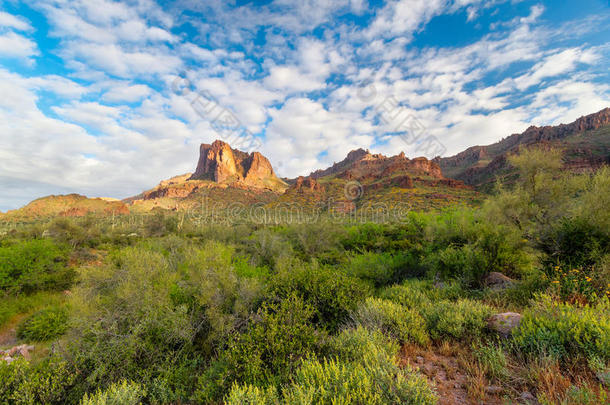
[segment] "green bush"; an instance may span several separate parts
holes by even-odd
[[[499,380],[506,378],[508,375],[508,361],[505,353],[501,346],[490,344],[485,345],[476,345],[473,349],[473,355],[478,362],[480,367],[490,379]]]
[[[314,356],[321,343],[323,336],[311,323],[314,311],[299,298],[294,295],[278,304],[265,304],[259,311],[253,322],[245,333],[235,335],[212,368],[200,378],[199,387],[194,397],[195,402],[208,402],[220,399],[229,388],[234,381],[259,386],[278,385],[286,382],[303,358]]]
[[[360,361],[350,362],[342,361],[337,359],[311,360],[306,360],[297,372],[292,385],[284,393],[285,404],[319,404],[323,403],[342,404],[411,404],[415,405],[436,404],[437,398],[425,379],[409,368],[399,368],[394,357],[389,355],[382,349],[365,353]]]
[[[68,312],[67,308],[60,306],[55,306],[43,309],[26,318],[17,328],[17,336],[21,339],[28,341],[46,341],[57,338],[65,333],[68,327]]]
[[[472,339],[480,336],[483,332],[487,324],[487,319],[491,314],[492,311],[490,307],[481,303],[467,299],[461,299],[455,302],[447,300],[443,300],[435,302],[421,308],[422,315],[426,322],[428,331],[431,337],[435,340],[448,339],[461,339],[465,338]]]
[[[378,253],[367,252],[363,254],[352,256],[346,266],[346,272],[350,275],[362,279],[377,288],[385,286],[393,282],[399,281],[408,273],[408,269],[411,262],[410,257],[402,254]]]
[[[379,293],[380,297],[405,306],[409,308],[417,310],[433,301],[437,301],[445,299],[450,300],[456,300],[467,294],[458,282],[445,282],[436,284],[429,280],[408,279],[401,284],[391,286],[384,289]]]
[[[279,405],[280,401],[278,395],[277,390],[273,385],[265,389],[254,386],[249,384],[245,385],[239,385],[235,384],[225,399],[224,403],[227,405],[242,405],[246,404],[261,405]]]
[[[55,357],[48,357],[37,363],[30,363],[21,358],[9,364],[0,360],[0,403],[5,404],[33,405],[38,404],[63,404],[68,402],[70,389],[76,378],[76,372],[66,362]]]
[[[21,294],[16,296],[7,294],[0,294],[0,327],[4,326],[7,322],[17,314],[28,313],[32,311],[36,311],[47,306],[60,305],[64,303],[66,297],[63,293],[42,291],[28,295]]]
[[[378,330],[372,330],[360,326],[354,328],[346,329],[331,339],[328,345],[329,355],[344,361],[353,362],[362,362],[369,353],[377,352],[384,353],[389,357],[393,357],[398,353],[399,347],[398,343],[394,340],[389,338]]]
[[[436,395],[425,379],[408,367],[404,368],[398,366],[396,356],[399,346],[377,331],[360,328],[345,330],[331,340],[331,357],[323,360],[311,359],[303,360],[293,379],[291,384],[285,386],[280,397],[274,387],[264,389],[251,385],[234,385],[231,391],[225,398],[226,404],[250,403],[267,405],[286,404],[408,404],[419,405],[437,403]]]
[[[123,380],[122,382],[113,384],[107,389],[102,391],[98,389],[95,394],[90,395],[85,394],[79,405],[139,405],[145,395],[145,391],[139,384]]]
[[[165,250],[156,244],[154,252],[144,247],[129,247],[116,253],[111,263],[102,267],[92,267],[83,272],[81,282],[73,291],[71,308],[74,328],[70,330],[68,350],[71,359],[80,365],[87,376],[84,389],[106,386],[122,379],[137,380],[152,379],[164,371],[167,365],[185,346],[189,347],[196,334],[196,326],[199,322],[194,313],[190,313],[187,305],[173,303],[171,286],[179,282],[179,277],[173,262],[179,253]],[[164,241],[169,248],[174,242]]]
[[[606,362],[610,360],[610,304],[606,298],[596,306],[575,307],[569,304],[553,302],[548,296],[542,296],[534,305],[525,312],[519,326],[513,334],[513,340],[517,347],[523,352],[535,355],[546,354],[557,358],[564,359],[568,356],[579,356],[596,357]]]
[[[428,340],[428,336],[425,322],[416,310],[410,309],[390,301],[376,298],[369,298],[352,313],[352,320],[355,325],[364,327],[373,330],[378,330],[387,335],[402,342],[415,342],[421,344],[425,344]]]
[[[66,267],[68,255],[67,250],[48,240],[32,240],[18,242],[12,245],[0,247],[0,291],[8,291],[14,293],[31,293],[42,290],[58,290],[70,288],[75,275],[73,270]]]
[[[314,319],[315,323],[332,331],[337,329],[347,318],[349,314],[370,292],[370,287],[360,280],[349,276],[325,266],[321,266],[316,263],[306,263],[293,259],[284,259],[277,265],[277,273],[270,283],[272,291],[280,297],[286,297],[295,294],[301,297],[315,310]]]

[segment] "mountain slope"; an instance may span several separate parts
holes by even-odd
[[[565,168],[581,170],[597,168],[604,164],[610,163],[610,107],[596,113],[581,118],[569,124],[562,124],[557,126],[531,127],[521,134],[514,134],[496,143],[485,146],[474,146],[452,157],[440,158],[435,159],[441,168],[445,176],[463,181],[467,184],[485,188],[490,186],[498,176],[503,177],[510,175],[512,171],[507,162],[507,155],[516,152],[522,147],[537,144],[564,149]]]
[[[357,208],[374,206],[376,204],[384,204],[390,209],[397,204],[407,205],[413,209],[423,210],[434,209],[456,204],[470,204],[478,198],[477,193],[460,181],[445,178],[437,164],[423,157],[409,159],[402,153],[389,157],[379,154],[373,154],[361,148],[348,153],[346,158],[326,169],[316,171],[305,177],[289,180],[291,186],[277,201],[286,204],[300,204],[306,208],[319,207],[326,204],[323,208],[350,212]]]

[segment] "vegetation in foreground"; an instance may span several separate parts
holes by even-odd
[[[36,346],[30,357],[10,356],[0,362],[0,403],[151,404],[187,403],[266,404],[418,404],[483,402],[488,403],[598,404],[607,402],[610,374],[610,169],[604,168],[593,174],[558,174],[560,154],[532,148],[510,159],[522,179],[511,189],[500,188],[479,208],[410,215],[394,224],[339,225],[323,221],[313,224],[263,226],[251,224],[194,227],[168,215],[153,215],[142,225],[112,227],[88,218],[80,220],[59,219],[49,224],[36,224],[10,232],[0,240],[0,348],[27,342]],[[501,336],[488,325],[490,315],[509,312],[522,314],[521,323],[506,336]],[[492,271],[511,278],[500,286],[487,282]]]

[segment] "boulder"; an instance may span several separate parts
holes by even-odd
[[[490,272],[485,278],[483,282],[485,286],[494,290],[500,290],[509,287],[514,284],[514,280],[507,276],[501,273],[497,272]]]
[[[504,336],[509,336],[515,328],[519,326],[522,316],[522,315],[517,313],[511,312],[502,313],[493,315],[488,319],[488,328]]]

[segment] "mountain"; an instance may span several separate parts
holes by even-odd
[[[214,182],[260,188],[266,188],[275,191],[283,191],[286,187],[282,180],[276,176],[268,159],[258,152],[247,153],[231,148],[227,143],[217,140],[211,144],[202,144],[200,147],[200,156],[197,167],[194,173],[190,176],[188,180],[209,180]]]
[[[277,201],[281,203],[299,203],[306,207],[318,206],[322,203],[336,204],[343,211],[351,211],[355,208],[370,206],[377,203],[385,203],[389,204],[405,203],[416,209],[428,210],[454,204],[470,204],[479,197],[470,187],[458,180],[445,178],[437,163],[422,157],[408,159],[403,152],[397,155],[388,157],[381,154],[373,154],[363,148],[349,152],[345,159],[325,169],[312,172],[309,176],[288,180],[291,185]]]
[[[118,200],[109,198],[90,198],[77,194],[71,194],[67,195],[53,195],[34,200],[22,208],[15,210],[10,210],[2,216],[2,220],[15,220],[54,217],[81,217],[87,215],[121,215],[128,214],[129,210],[126,204]]]
[[[200,155],[195,172],[177,176],[161,182],[154,188],[138,195],[124,200],[134,211],[148,211],[155,208],[175,210],[193,208],[205,202],[215,204],[241,203],[246,205],[271,202],[289,186],[277,177],[268,159],[258,152],[247,153],[232,148],[225,142],[217,140],[210,144],[200,144]]]
[[[596,113],[582,117],[569,124],[541,127],[531,126],[524,132],[520,134],[514,134],[496,143],[485,146],[474,146],[452,157],[436,158],[435,162],[439,164],[444,175],[484,189],[490,187],[497,177],[508,177],[514,173],[507,160],[509,154],[518,152],[520,148],[532,145],[543,145],[549,147],[556,147],[564,150],[564,164],[567,169],[578,170],[594,169],[610,162],[610,107]]]

